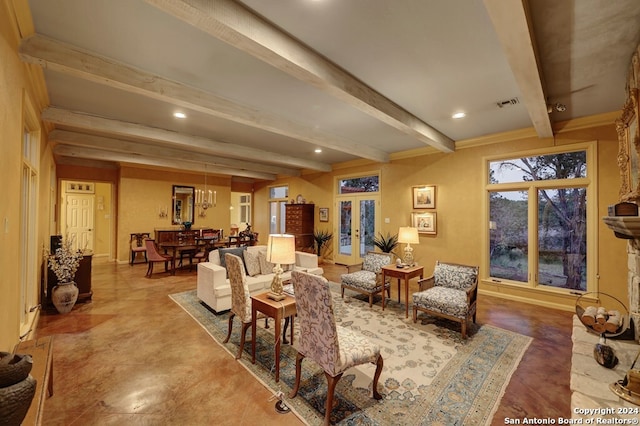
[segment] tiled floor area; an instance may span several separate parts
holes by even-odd
[[[149,279],[144,277],[147,265],[117,265],[93,261],[93,302],[77,305],[70,314],[60,315],[51,310],[44,310],[37,328],[37,337],[54,335],[54,395],[45,402],[44,425],[152,425],[165,424],[198,425],[298,425],[303,423],[292,414],[276,414],[270,392],[218,345],[167,295],[195,288],[197,272],[179,271],[174,277],[158,271]],[[571,360],[572,314],[480,295],[477,322],[491,324],[530,336],[534,339],[513,377],[492,424],[504,424],[505,417],[570,417],[569,375]],[[325,277],[336,282],[346,268],[342,266],[324,264]],[[392,297],[396,297],[396,290],[392,287]]]

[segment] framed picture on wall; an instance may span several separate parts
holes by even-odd
[[[328,222],[329,220],[329,208],[321,208],[323,207],[319,208],[319,221],[322,222]]]
[[[437,226],[436,216],[436,212],[422,212],[418,213],[412,213],[411,223],[413,227],[417,228],[419,233],[427,234],[431,234],[435,235],[437,232],[436,224]]]
[[[436,189],[435,185],[423,185],[419,186],[415,186],[412,188],[413,196],[413,209],[431,209],[435,208]]]

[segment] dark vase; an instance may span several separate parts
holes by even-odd
[[[12,354],[5,352],[0,352],[0,424],[5,425],[20,425],[26,415],[35,394],[36,386],[36,380],[29,374],[31,370],[33,361],[29,355]]]

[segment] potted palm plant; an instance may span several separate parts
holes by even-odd
[[[373,242],[376,247],[380,249],[384,253],[391,253],[396,254],[392,252],[398,245],[398,234],[391,235],[390,233],[387,233],[386,236],[381,233],[377,233],[379,234],[374,238]]]
[[[322,262],[322,253],[324,246],[333,238],[333,234],[327,230],[314,230],[315,251],[318,257],[318,263],[321,264]]]

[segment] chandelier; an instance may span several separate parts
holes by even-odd
[[[196,207],[199,208],[199,217],[206,217],[206,210],[211,207],[215,207],[216,203],[217,193],[207,188],[207,166],[205,162],[204,166],[205,170],[204,178],[204,190],[196,190]]]

